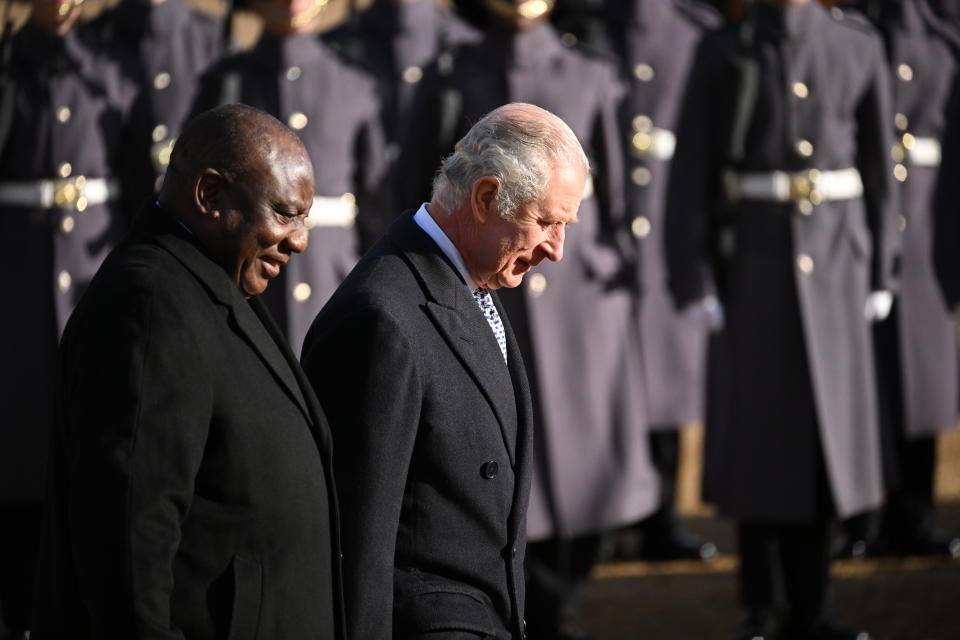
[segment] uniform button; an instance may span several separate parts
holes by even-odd
[[[286,79],[290,81],[295,81],[300,78],[302,74],[302,69],[298,66],[294,65],[286,69],[285,75]]]
[[[793,91],[795,95],[799,98],[804,99],[808,97],[809,93],[808,86],[801,82],[795,82],[793,85]]]
[[[484,463],[481,467],[481,474],[483,478],[488,479],[492,479],[496,477],[499,471],[499,464],[495,461],[491,460]]]
[[[813,155],[814,148],[811,142],[807,140],[798,140],[796,147],[797,151],[801,156],[805,157],[809,157]]]
[[[910,82],[913,78],[913,70],[908,64],[902,63],[897,67],[897,74],[900,79],[905,82]]]
[[[167,72],[164,71],[157,74],[154,78],[153,82],[155,89],[160,90],[166,89],[170,85],[171,81],[171,75]]]
[[[547,287],[547,279],[543,274],[535,273],[530,276],[529,285],[530,290],[534,297],[538,297],[544,292]]]
[[[651,149],[653,144],[653,138],[649,133],[643,132],[636,132],[632,138],[632,145],[635,151],[641,153],[645,153]]]
[[[72,278],[69,272],[65,270],[59,272],[57,279],[57,284],[59,289],[61,293],[68,293],[72,285]]]
[[[797,204],[798,209],[800,213],[807,216],[812,215],[814,208],[813,203],[808,200],[800,200]]]
[[[72,215],[67,215],[62,218],[60,225],[61,232],[65,234],[70,234],[73,230],[75,226],[75,220]]]
[[[908,119],[906,115],[902,113],[896,113],[894,120],[895,125],[899,130],[904,131],[908,128]]]
[[[57,110],[56,115],[57,120],[62,123],[66,123],[70,120],[72,113],[69,107],[63,106]]]
[[[560,39],[562,44],[567,47],[572,47],[576,45],[578,40],[575,34],[567,32],[563,34]]]
[[[292,289],[292,295],[295,301],[302,303],[309,299],[312,293],[311,287],[308,283],[300,282]]]
[[[58,168],[58,175],[62,178],[66,178],[70,176],[72,172],[72,165],[68,162],[63,162]]]
[[[298,111],[290,115],[288,119],[288,123],[291,128],[295,130],[301,130],[307,125],[308,121],[308,117],[303,113]]]
[[[157,124],[153,129],[151,135],[153,142],[160,142],[166,139],[168,133],[168,129],[166,125],[162,124]]]
[[[901,139],[903,147],[908,150],[911,150],[915,147],[916,141],[915,137],[909,133],[904,133]]]
[[[632,123],[634,130],[640,132],[648,132],[652,130],[653,126],[652,120],[648,115],[639,114],[633,118]]]
[[[894,145],[891,149],[891,156],[895,163],[902,163],[905,158],[905,151],[902,145],[898,143]]]
[[[650,82],[654,77],[655,73],[653,67],[646,63],[639,63],[634,68],[634,74],[636,78],[642,82]]]
[[[422,79],[423,73],[421,68],[417,66],[412,66],[405,68],[402,74],[403,81],[409,84],[413,84],[417,83]]]
[[[907,227],[907,221],[906,217],[902,214],[897,214],[897,227],[899,231],[904,232]]]
[[[905,182],[908,176],[908,172],[905,165],[899,163],[895,165],[893,172],[895,179],[901,182]]]
[[[87,208],[88,202],[86,198],[81,196],[76,199],[75,207],[77,211],[82,212]]]
[[[841,21],[844,17],[844,12],[838,7],[832,7],[830,11],[832,16],[836,19]]]
[[[647,238],[651,230],[651,224],[648,218],[644,216],[638,216],[633,221],[631,225],[631,230],[634,236],[639,239]]]
[[[813,272],[814,268],[814,262],[811,257],[805,254],[801,254],[797,259],[797,264],[800,270],[805,274],[809,274]]]
[[[356,205],[356,198],[354,194],[350,192],[346,192],[340,196],[341,201],[349,205]]]
[[[809,202],[814,205],[820,205],[822,202],[822,195],[820,191],[814,189],[809,193],[808,198]]]
[[[639,186],[648,186],[652,180],[652,173],[647,167],[637,167],[631,172],[631,177],[634,183]]]

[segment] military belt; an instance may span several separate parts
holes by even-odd
[[[311,209],[306,221],[306,226],[310,228],[317,227],[332,227],[353,228],[358,211],[354,196],[350,194],[345,194],[339,197],[315,196]]]
[[[640,158],[650,158],[658,160],[669,160],[673,157],[676,145],[676,136],[671,130],[654,127],[648,129],[636,131],[631,140],[631,149],[634,156]]]
[[[72,209],[83,212],[88,206],[101,204],[118,199],[120,194],[119,181],[112,179],[90,178],[80,175],[67,178],[47,180],[27,181],[0,181],[0,205],[28,207]]]
[[[770,172],[746,172],[742,173],[728,172],[725,176],[725,186],[728,198],[732,200],[755,200],[785,203],[807,201],[817,204],[822,201],[835,200],[846,200],[856,198],[863,194],[863,184],[858,170],[853,168],[839,170],[825,171],[814,169],[801,172],[774,171]]]
[[[935,138],[923,137],[914,137],[911,142],[910,146],[904,145],[906,157],[913,166],[933,167],[939,166],[941,161],[941,146],[939,140]]]

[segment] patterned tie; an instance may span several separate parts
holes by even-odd
[[[488,289],[478,288],[473,292],[473,296],[485,317],[489,325],[493,332],[502,353],[505,362],[507,362],[507,357],[505,335],[502,322]]]

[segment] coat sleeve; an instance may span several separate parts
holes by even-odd
[[[404,333],[402,323],[381,310],[369,306],[351,313],[336,314],[336,307],[316,324],[305,342],[302,363],[332,427],[335,448],[334,465],[341,518],[347,636],[354,640],[392,639],[394,559],[401,506],[419,424],[422,387],[417,371],[417,354]]]
[[[153,272],[134,285],[110,291],[117,302],[82,315],[63,345],[63,389],[60,443],[67,465],[64,473],[65,515],[78,591],[85,602],[93,637],[111,639],[175,640],[185,637],[171,623],[170,599],[174,584],[172,564],[180,542],[181,525],[190,508],[195,478],[203,456],[213,404],[212,391],[202,347],[189,318],[191,302],[171,286],[158,286],[159,275]]]
[[[857,128],[857,166],[862,178],[867,216],[873,239],[873,254],[871,268],[871,290],[894,290],[902,238],[895,221],[898,184],[894,178],[892,158],[890,152],[894,142],[891,124],[893,120],[892,91],[881,39],[877,36],[870,40],[876,52],[869,58],[872,62],[871,76],[856,112]]]
[[[954,78],[952,93],[947,109],[946,127],[942,147],[942,161],[938,176],[934,204],[934,230],[933,237],[934,264],[942,292],[948,306],[953,308],[960,304],[960,182],[957,178],[960,173],[960,72]]]

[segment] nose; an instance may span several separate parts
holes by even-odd
[[[558,263],[563,257],[563,249],[565,238],[565,225],[557,224],[550,228],[548,232],[547,237],[541,245],[546,257],[550,260]]]
[[[307,249],[308,245],[308,231],[301,220],[295,227],[286,238],[286,243],[292,253],[301,253]]]

